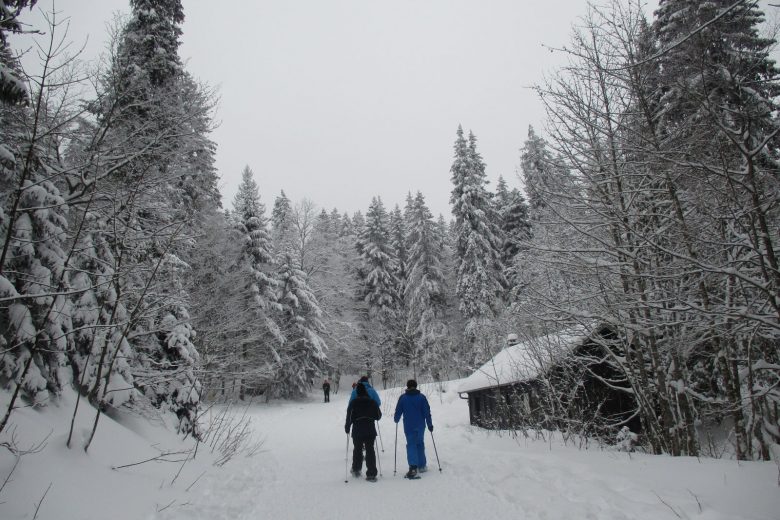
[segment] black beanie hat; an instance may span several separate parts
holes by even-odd
[[[368,376],[363,375],[359,380],[359,382],[368,382]]]
[[[417,388],[417,384],[416,380],[412,379],[411,379],[409,380],[408,380],[406,385],[408,389],[409,388]]]

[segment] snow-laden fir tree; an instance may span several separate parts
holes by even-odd
[[[352,234],[359,237],[363,231],[366,222],[362,212],[358,210],[353,214],[352,221],[352,227],[351,225]]]
[[[282,190],[279,196],[275,198],[271,219],[271,231],[273,248],[277,250],[285,250],[284,244],[291,240],[292,229],[293,225],[292,220],[292,208],[289,199]]]
[[[547,208],[550,200],[564,198],[571,190],[574,183],[567,169],[562,165],[562,161],[554,156],[547,143],[543,138],[535,133],[533,127],[529,126],[527,138],[521,151],[521,168],[524,188],[528,198],[529,213],[532,220],[539,220],[547,218],[543,212]]]
[[[454,147],[455,155],[451,170],[453,187],[450,200],[454,217],[454,232],[456,236],[456,264],[457,278],[456,287],[460,310],[466,319],[465,335],[473,343],[482,330],[497,313],[506,283],[500,256],[501,246],[498,225],[490,195],[486,188],[485,166],[476,148],[476,139],[471,132],[467,141],[464,137],[462,129],[459,125]],[[482,356],[474,351],[478,358]]]
[[[59,190],[50,179],[56,176],[57,158],[44,142],[30,142],[27,131],[13,123],[6,126],[0,138],[0,231],[3,241],[0,257],[0,295],[7,301],[0,308],[0,373],[3,387],[8,387],[35,401],[45,401],[50,394],[57,395],[65,382],[62,377],[68,341],[67,335],[72,328],[70,303],[66,295],[69,289],[67,275],[69,255],[66,246],[68,235],[68,207]],[[24,110],[32,119],[43,107],[11,107],[3,110],[15,110],[19,116]]]
[[[371,318],[383,322],[393,317],[396,311],[398,294],[397,290],[398,284],[395,274],[397,270],[397,259],[393,251],[389,226],[389,218],[380,197],[374,197],[366,214],[365,223],[357,242],[357,248],[362,260],[362,296],[368,307]]]
[[[352,220],[346,212],[342,216],[341,221],[341,225],[338,232],[338,236],[342,237],[354,235],[355,233]]]
[[[365,216],[365,222],[355,244],[360,260],[360,264],[357,272],[360,287],[358,296],[365,306],[365,314],[363,320],[363,329],[365,336],[364,356],[365,368],[369,370],[379,366],[384,383],[394,362],[396,348],[393,330],[398,316],[398,283],[395,276],[397,262],[392,247],[389,226],[389,217],[380,197],[374,197]]]
[[[7,103],[12,104],[25,102],[29,99],[27,88],[20,72],[19,64],[12,54],[7,41],[7,33],[18,33],[22,32],[22,26],[18,18],[25,6],[32,8],[37,0],[3,0],[0,4],[0,103]]]
[[[116,268],[118,264],[109,240],[110,236],[105,219],[98,211],[89,211],[86,216],[86,230],[77,238],[75,250],[74,269],[70,276],[70,285],[74,292],[72,318],[74,333],[68,355],[76,387],[88,396],[93,405],[98,406],[105,404],[116,407],[132,401],[136,397],[135,380],[130,363],[133,356],[133,351],[125,336],[123,324],[127,322],[128,316],[122,293],[123,288]],[[109,381],[113,391],[108,393],[104,381]],[[114,361],[110,362],[114,349],[116,353]]]
[[[515,258],[523,246],[522,244],[531,238],[531,227],[529,217],[528,207],[522,194],[515,188],[509,190],[504,179],[500,176],[497,184],[496,195],[494,199],[496,206],[495,210],[499,220],[502,240],[501,255],[502,262],[506,269],[505,274],[509,291],[516,287],[517,282]]]
[[[337,208],[334,207],[331,211],[329,219],[330,223],[330,235],[333,237],[337,237],[340,235],[342,228],[342,222],[341,215]]]
[[[418,192],[409,209],[408,256],[408,281],[404,293],[407,311],[408,329],[412,331],[414,348],[408,354],[416,375],[420,368],[427,369],[437,381],[446,358],[450,353],[447,348],[448,329],[444,321],[446,301],[446,291],[442,257],[444,250],[443,237],[426,204],[422,193]]]
[[[256,377],[248,376],[242,388],[241,398],[245,390],[256,391],[268,382],[255,378],[267,374],[267,365],[278,363],[279,357],[276,348],[286,340],[275,319],[275,315],[280,309],[278,298],[279,283],[277,278],[270,236],[265,216],[265,208],[260,199],[259,189],[251,169],[247,165],[242,172],[242,180],[233,202],[234,216],[243,237],[244,247],[243,255],[249,267],[250,278],[247,282],[257,316],[257,324],[262,333],[257,335],[258,341],[252,345],[246,344],[241,355],[247,363],[247,371],[250,375],[254,371]]]
[[[306,275],[298,266],[289,249],[279,257],[277,277],[280,289],[277,298],[280,309],[279,325],[284,336],[284,342],[277,348],[278,356],[275,369],[275,379],[270,391],[280,397],[303,397],[312,390],[312,380],[325,369],[327,358],[326,354],[327,346],[323,336],[324,331],[319,304],[308,283]]]

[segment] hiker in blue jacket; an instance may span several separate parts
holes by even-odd
[[[358,384],[362,384],[366,389],[369,397],[375,401],[380,408],[381,406],[381,401],[379,396],[375,389],[372,387],[368,381],[368,376],[362,376],[359,380]],[[350,402],[354,400],[357,396],[356,390],[357,389],[353,388],[350,398]]]
[[[406,392],[400,396],[395,409],[394,418],[395,423],[399,422],[402,416],[407,445],[407,459],[409,466],[409,470],[403,477],[411,479],[419,478],[418,473],[427,471],[427,462],[425,454],[424,435],[426,424],[429,431],[433,432],[433,427],[429,404],[427,399],[417,388],[417,382],[411,378],[407,383]]]

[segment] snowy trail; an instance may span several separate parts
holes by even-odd
[[[158,520],[199,519],[397,519],[411,516],[418,519],[575,519],[624,520],[633,519],[776,520],[780,507],[780,496],[774,483],[773,464],[738,465],[731,461],[643,456],[593,450],[587,451],[535,441],[504,439],[468,426],[466,404],[450,392],[440,397],[430,389],[423,389],[432,403],[436,440],[444,471],[438,472],[430,436],[426,436],[430,471],[414,482],[401,478],[406,469],[403,434],[399,429],[397,475],[393,477],[393,450],[395,430],[391,415],[398,391],[382,392],[384,417],[380,423],[385,452],[379,451],[383,475],[376,484],[350,477],[344,483],[346,440],[343,427],[347,393],[334,394],[329,405],[313,399],[307,402],[260,405],[252,409],[253,423],[265,436],[264,451],[254,457],[233,462],[204,476],[190,492],[189,504],[151,516]]]

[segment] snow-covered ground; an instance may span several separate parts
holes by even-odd
[[[420,387],[431,401],[435,438],[442,469],[439,473],[430,435],[426,437],[430,471],[414,482],[401,478],[406,469],[402,433],[399,429],[397,475],[394,471],[395,426],[390,416],[400,389],[382,391],[384,419],[379,423],[385,452],[379,451],[382,475],[376,484],[349,477],[345,483],[347,438],[343,430],[347,393],[340,392],[327,405],[316,396],[302,403],[279,402],[253,405],[247,411],[258,434],[265,440],[261,451],[252,457],[238,458],[221,467],[213,467],[209,447],[200,446],[197,459],[186,463],[152,462],[115,470],[111,467],[143,461],[165,450],[172,451],[186,449],[162,427],[147,424],[139,419],[124,418],[121,425],[103,417],[90,453],[64,447],[72,404],[69,400],[40,413],[27,408],[14,413],[18,444],[25,448],[42,440],[56,423],[41,452],[25,455],[0,493],[0,519],[32,519],[39,504],[37,519],[149,519],[162,520],[233,519],[446,519],[683,519],[722,520],[780,518],[780,490],[777,483],[778,469],[774,463],[737,463],[732,461],[629,454],[596,449],[584,450],[554,442],[514,439],[470,427],[466,402],[458,398],[453,381],[443,393],[428,385]],[[0,450],[0,486],[15,462],[6,450]],[[90,425],[91,413],[78,416],[78,443]]]

